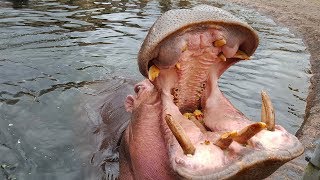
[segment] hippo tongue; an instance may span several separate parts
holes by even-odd
[[[186,178],[226,178],[253,168],[262,168],[263,162],[272,162],[274,166],[269,167],[276,168],[280,166],[278,161],[285,162],[302,153],[303,149],[296,138],[285,131],[282,127],[273,125],[272,131],[264,130],[266,123],[255,123],[250,121],[229,102],[220,91],[217,84],[218,79],[227,68],[241,59],[248,59],[245,53],[238,49],[241,38],[236,37],[229,43],[223,37],[223,31],[210,27],[206,28],[187,30],[161,43],[158,58],[152,61],[149,71],[149,78],[161,93],[163,108],[164,135],[168,146],[168,152],[172,168],[180,175]],[[269,175],[271,171],[267,173],[260,173],[259,179]],[[272,116],[270,107],[266,107],[268,116]],[[292,150],[288,155],[288,149]]]

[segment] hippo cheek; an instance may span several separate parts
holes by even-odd
[[[275,125],[274,111],[270,99],[266,93],[262,91],[262,122],[254,122],[249,120],[230,103],[219,89],[217,81],[224,71],[239,60],[248,59],[257,46],[248,44],[248,39],[252,38],[252,32],[246,34],[253,29],[242,30],[235,25],[203,22],[190,25],[167,36],[154,48],[156,53],[152,55],[152,60],[147,62],[143,60],[144,46],[142,49],[139,62],[142,73],[147,76],[161,93],[161,99],[163,108],[162,119],[166,144],[171,168],[183,178],[200,179],[214,179],[245,178],[260,179],[265,178],[286,162],[302,154],[303,148],[299,141],[280,126]],[[153,37],[149,33],[148,37]]]

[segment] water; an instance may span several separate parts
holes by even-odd
[[[85,145],[92,135],[88,129],[86,122],[79,121],[75,109],[84,104],[82,97],[95,83],[107,79],[120,79],[117,84],[105,83],[109,88],[121,85],[127,78],[134,81],[143,79],[137,69],[136,56],[141,43],[149,28],[160,14],[170,9],[193,7],[197,3],[193,1],[181,1],[177,2],[163,1],[129,1],[81,0],[77,1],[67,0],[40,0],[36,1],[0,1],[0,179],[97,179],[99,168],[89,163],[94,148]],[[308,54],[302,40],[296,36],[285,27],[277,24],[269,18],[249,9],[219,1],[210,1],[211,4],[227,10],[251,24],[258,31],[260,38],[260,45],[251,61],[244,61],[232,67],[224,74],[219,83],[221,88],[234,105],[250,118],[257,121],[260,119],[260,90],[264,89],[268,92],[275,106],[277,123],[283,125],[290,133],[295,133],[303,121],[307,93],[309,73]]]

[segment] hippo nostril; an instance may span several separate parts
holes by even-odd
[[[144,86],[140,85],[136,85],[134,88],[135,93],[138,94],[142,88]]]

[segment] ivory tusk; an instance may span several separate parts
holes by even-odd
[[[266,124],[263,122],[259,122],[252,124],[246,127],[239,131],[238,132],[237,136],[233,138],[233,140],[241,144],[247,144],[247,141],[259,132],[265,128],[266,128]]]
[[[159,76],[160,70],[157,66],[153,65],[149,68],[148,77],[148,79],[151,81],[153,81]]]
[[[222,149],[224,149],[228,148],[233,141],[233,138],[237,136],[237,132],[235,131],[230,131],[232,132],[227,132],[221,135],[220,137],[221,138],[217,140],[214,144],[218,146]]]
[[[269,96],[268,95],[265,91],[261,91],[262,102],[261,113],[261,122],[262,122],[266,123],[268,131],[274,131],[275,129],[275,115],[273,106]]]
[[[194,154],[196,149],[192,143],[190,139],[186,134],[182,127],[178,122],[174,120],[170,114],[167,114],[165,117],[166,122],[169,128],[175,137],[186,155],[189,154],[193,155]]]

